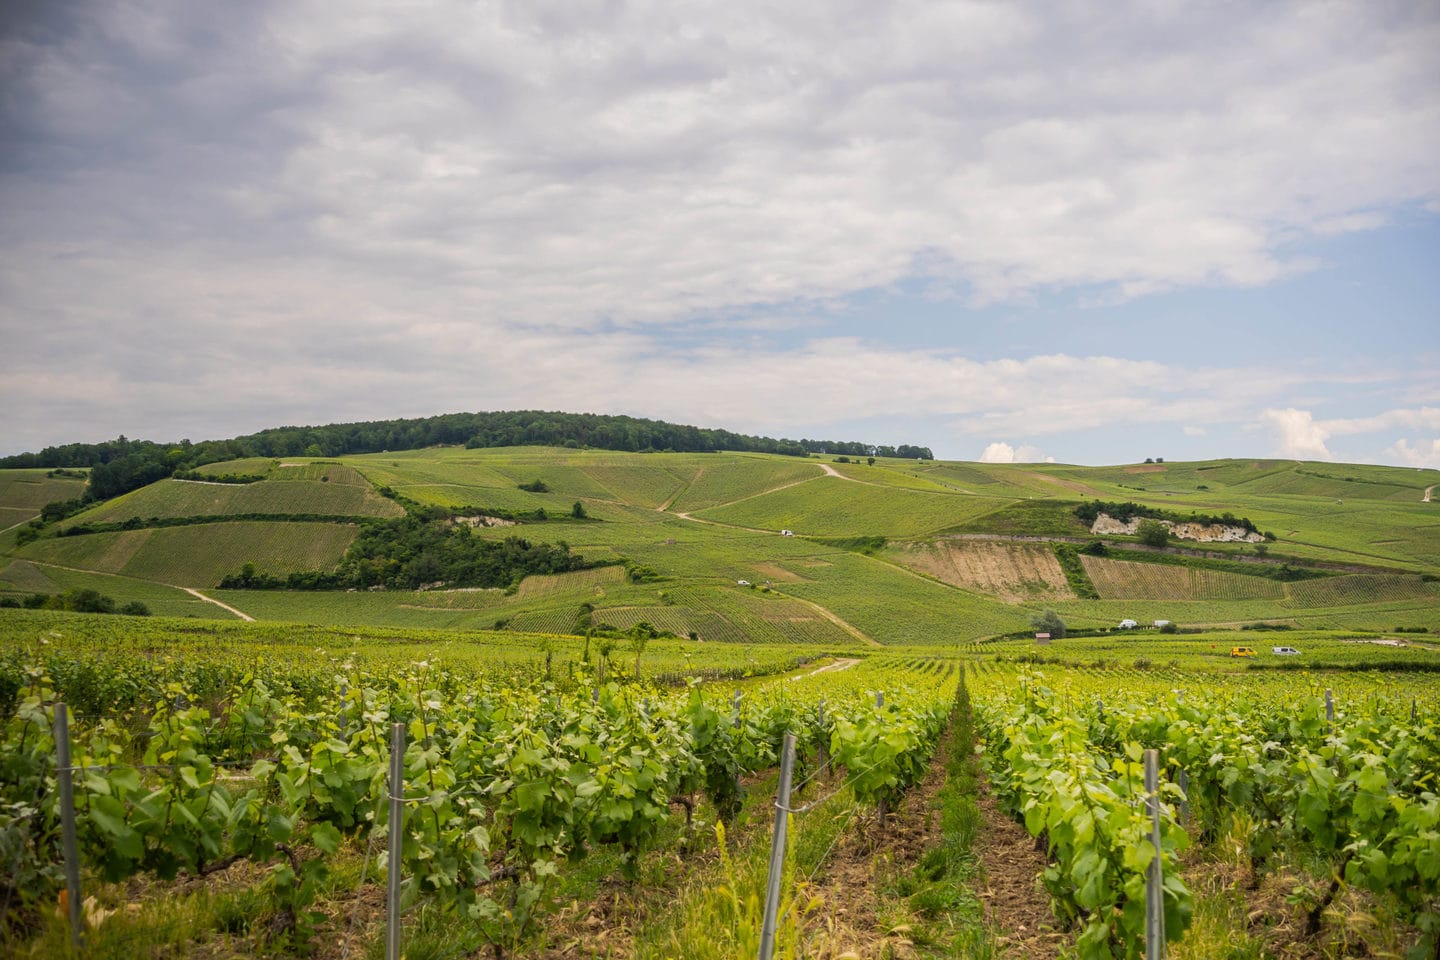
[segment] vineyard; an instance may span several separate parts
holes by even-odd
[[[538,919],[555,908],[555,878],[592,851],[606,850],[622,876],[636,881],[647,855],[662,846],[699,844],[693,813],[702,801],[719,824],[734,823],[744,797],[743,780],[773,767],[786,732],[797,737],[802,775],[813,777],[821,756],[853,773],[845,786],[857,803],[885,808],[924,772],[947,717],[959,675],[954,666],[912,674],[885,664],[753,689],[742,696],[693,684],[680,690],[600,680],[589,660],[562,680],[493,666],[475,674],[421,660],[381,671],[364,665],[364,655],[299,671],[281,659],[205,664],[115,657],[94,665],[35,648],[11,651],[0,664],[0,707],[8,717],[0,750],[0,836],[12,865],[3,893],[10,938],[63,888],[64,828],[74,829],[73,856],[90,889],[111,890],[133,878],[206,877],[247,863],[266,897],[267,935],[300,945],[322,936],[365,937],[374,931],[326,928],[315,898],[332,884],[343,848],[403,877],[398,907],[441,909],[464,920],[476,944],[517,949],[535,934]],[[96,926],[91,937],[127,937],[124,921]],[[194,654],[194,642],[167,643],[157,631],[149,642]],[[404,835],[390,845],[397,810],[403,810]]]
[[[1141,750],[1157,749],[1167,777],[1161,860],[1165,860],[1165,930],[1177,940],[1191,920],[1195,898],[1176,874],[1180,852],[1194,840],[1215,842],[1221,836],[1243,843],[1253,876],[1302,850],[1334,866],[1335,880],[1308,905],[1304,930],[1313,937],[1342,885],[1361,887],[1379,896],[1397,919],[1419,929],[1414,956],[1430,956],[1440,949],[1440,727],[1432,699],[1420,713],[1417,704],[1366,693],[1353,709],[1335,709],[1331,692],[1293,695],[1275,689],[1239,696],[1175,691],[1158,699],[1116,698],[1113,683],[1070,677],[1057,692],[1039,675],[1006,676],[977,698],[991,774],[1003,806],[1022,816],[1031,832],[1046,837],[1056,864],[1042,876],[1059,914],[1083,926],[1076,943],[1082,957],[1138,956],[1144,927],[1135,895],[1152,856],[1136,802]]]
[[[1132,562],[1101,557],[1081,556],[1082,564],[1102,599],[1209,600],[1234,600],[1279,599],[1285,596],[1285,585],[1265,578],[1209,569]]]
[[[1428,600],[1440,603],[1440,584],[1424,581],[1419,577],[1399,575],[1373,575],[1357,574],[1287,585],[1288,605],[1298,608],[1333,607],[1347,605],[1409,600]]]
[[[175,480],[165,480],[118,498],[99,508],[81,514],[68,524],[121,522],[133,520],[221,516],[233,514],[275,515],[290,514],[350,517],[393,517],[403,512],[398,505],[375,494],[354,470],[339,466],[318,465],[320,477],[336,473],[335,481],[323,482],[319,479],[290,478],[290,471],[280,469],[280,479],[244,484],[229,484]],[[294,473],[302,473],[313,468],[299,467]]]
[[[357,527],[348,524],[274,521],[268,522],[224,522],[102,533],[37,541],[22,550],[22,556],[37,563],[118,574],[143,580],[211,587],[250,561],[258,571],[279,574],[287,571],[328,569],[336,564],[356,535]]]
[[[943,492],[923,492],[896,485],[868,483],[823,476],[809,481],[695,513],[699,517],[744,527],[777,530],[787,528],[809,536],[887,535],[897,537],[909,537],[942,531],[995,506],[995,501]]]
[[[70,499],[80,495],[84,485],[82,480],[59,477],[48,477],[46,470],[0,470],[0,531],[25,522],[39,515],[41,508],[53,501]]]
[[[562,936],[598,948],[601,932],[572,906],[589,898],[628,905],[644,922],[616,927],[615,956],[671,956],[695,942],[700,956],[750,957],[761,922],[770,815],[785,736],[795,739],[789,866],[780,875],[777,945],[791,956],[880,948],[891,933],[836,926],[826,899],[847,896],[824,877],[925,821],[928,802],[975,820],[981,808],[957,795],[971,751],[941,745],[973,734],[998,810],[1019,820],[1044,850],[1026,896],[1042,897],[1056,933],[1086,960],[1143,956],[1146,937],[1164,936],[1177,957],[1216,920],[1202,874],[1209,859],[1240,848],[1247,882],[1300,884],[1291,909],[1300,940],[1320,946],[1345,929],[1344,910],[1363,909],[1387,918],[1372,947],[1432,957],[1440,905],[1440,673],[1278,675],[1205,666],[1211,638],[1172,648],[1172,665],[1019,665],[979,648],[849,648],[843,660],[811,660],[806,647],[654,640],[644,647],[571,637],[377,631],[4,611],[0,667],[0,852],[9,868],[2,890],[7,955],[65,956],[75,929],[93,954],[245,956],[253,952],[376,951],[393,931],[408,948],[445,956],[527,954]],[[957,898],[933,905],[956,862],[941,844],[916,865],[908,893],[884,909],[904,911],[912,937],[949,928],[949,943],[986,943],[983,922]],[[1343,637],[1296,638],[1315,653],[1342,648]],[[1160,786],[1148,790],[1143,751],[1158,751]],[[1148,888],[1163,920],[1145,920]],[[176,920],[182,902],[204,919]]]
[[[381,958],[396,941],[408,958],[753,958],[772,935],[777,957],[1131,959],[1163,941],[1178,960],[1380,957],[1436,960],[1440,696],[1440,511],[1420,500],[1415,471],[1268,460],[1087,467],[724,453],[442,447],[342,457],[255,458],[208,465],[89,506],[59,505],[31,523],[49,495],[81,496],[82,479],[0,470],[0,507],[18,512],[0,552],[0,827],[0,956]],[[214,589],[246,563],[271,574],[333,570],[359,528],[339,518],[407,513],[434,524],[435,535],[559,546],[610,566],[520,577],[480,590],[448,574],[408,581],[425,589]],[[1095,543],[1076,509],[1091,498],[1254,519],[1275,541],[1141,550],[1126,536]],[[83,615],[53,608],[78,590],[146,604],[151,616]],[[513,511],[518,525],[485,527],[412,504]],[[1040,644],[1033,633],[1054,614],[1069,630]],[[62,532],[86,521],[116,525],[79,536]]]
[[[898,560],[905,565],[942,581],[974,592],[987,594],[1007,602],[1053,599],[1073,599],[1074,594],[1052,549],[1043,544],[1011,544],[989,541],[940,540],[932,544],[902,546],[896,554]]]

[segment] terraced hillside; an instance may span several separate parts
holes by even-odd
[[[1009,602],[1030,600],[1073,599],[1075,595],[1053,550],[1045,544],[982,540],[945,539],[929,543],[903,544],[892,554],[899,563],[949,584],[979,593],[988,594]]]
[[[616,566],[523,580],[515,590],[397,590],[351,593],[231,590],[206,593],[258,619],[566,633],[607,626],[625,630],[639,623],[704,642],[829,642],[949,644],[1024,630],[1041,610],[1054,607],[1072,626],[1110,627],[1123,618],[1175,620],[1186,626],[1272,620],[1320,626],[1440,628],[1440,599],[1430,578],[1440,573],[1440,505],[1421,501],[1436,472],[1283,461],[1224,461],[1089,468],[1063,465],[1000,465],[714,453],[672,454],[541,448],[464,449],[451,447],[327,459],[259,459],[210,464],[199,476],[265,478],[251,484],[162,480],[49,527],[37,542],[6,550],[13,563],[0,570],[0,596],[45,592],[61,576],[107,576],[112,596],[139,595],[165,583],[209,590],[245,563],[272,575],[334,569],[363,523],[383,522],[403,509],[378,491],[385,486],[406,500],[478,515],[502,513],[526,520],[518,526],[474,526],[470,536],[567,545],[574,554]],[[1169,549],[1169,564],[1133,562],[1136,555],[1079,556],[1067,570],[1056,553],[1093,539],[1073,507],[1093,498],[1142,503],[1176,515],[1233,513],[1276,535],[1268,545],[1187,544]],[[140,527],[57,538],[56,529],[85,523]],[[1318,564],[1295,583],[1276,577],[1276,566]],[[44,471],[9,471],[13,487]]]
[[[66,521],[64,526],[92,523],[113,523],[133,520],[250,515],[301,515],[339,517],[393,517],[403,515],[403,508],[378,494],[356,470],[336,464],[321,464],[314,468],[277,471],[278,479],[242,484],[166,479],[117,498]]]
[[[335,566],[358,531],[354,525],[333,523],[224,521],[211,523],[75,536],[42,540],[22,548],[17,555],[37,565],[66,567],[196,587],[214,586],[249,562],[260,572],[280,575],[295,571],[326,570]]]
[[[1102,599],[1211,600],[1228,600],[1281,599],[1286,597],[1286,585],[1274,580],[1224,571],[1178,566],[1167,566],[1083,555],[1082,563]]]
[[[4,531],[21,525],[40,515],[41,508],[50,502],[68,500],[81,496],[85,481],[69,477],[50,477],[46,469],[16,469],[12,470],[0,470],[0,531]]]

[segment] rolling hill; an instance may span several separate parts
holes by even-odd
[[[207,464],[185,479],[164,478],[45,527],[34,542],[2,544],[0,598],[50,592],[79,577],[103,578],[111,596],[145,598],[201,616],[233,616],[189,592],[176,599],[164,591],[187,587],[257,619],[566,633],[607,626],[625,630],[643,621],[672,634],[719,642],[947,644],[1025,630],[1036,613],[1053,607],[1074,626],[1110,627],[1123,618],[1172,619],[1188,626],[1264,620],[1318,626],[1440,629],[1440,504],[1421,502],[1435,471],[1283,461],[1219,461],[1098,467],[966,463],[720,452],[670,453],[539,447],[468,448],[452,446],[338,457],[258,457]],[[465,530],[457,535],[564,545],[600,568],[522,579],[506,589],[456,589],[441,579],[425,588],[345,591],[215,589],[245,564],[272,576],[335,570],[361,529],[394,521],[409,509]],[[1133,537],[1106,537],[1112,550],[1066,564],[1056,545],[1072,550],[1094,539],[1073,508],[1092,499],[1140,503],[1174,516],[1234,514],[1275,535],[1267,544],[1173,542],[1161,556],[1145,556]],[[29,521],[49,497],[74,498],[82,481],[47,478],[44,470],[0,470],[0,506]]]

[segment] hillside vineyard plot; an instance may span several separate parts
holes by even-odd
[[[310,910],[338,860],[400,826],[390,816],[387,748],[404,741],[403,789],[417,804],[405,814],[402,855],[385,869],[404,872],[407,899],[423,899],[463,917],[479,943],[529,943],[539,918],[556,907],[551,891],[564,864],[589,849],[614,851],[621,873],[635,881],[645,854],[657,845],[690,843],[690,830],[676,834],[672,797],[701,794],[723,822],[734,820],[742,793],[738,778],[771,768],[784,733],[796,734],[808,763],[822,744],[834,762],[857,773],[850,787],[863,803],[893,802],[922,773],[943,729],[955,688],[954,670],[910,677],[884,666],[803,686],[777,686],[737,703],[724,691],[656,689],[604,684],[585,674],[563,688],[522,676],[460,674],[425,662],[376,673],[347,662],[293,676],[279,663],[242,674],[222,668],[202,679],[162,670],[104,669],[92,676],[83,697],[54,654],[34,670],[7,673],[2,769],[16,772],[0,784],[1,826],[28,837],[10,880],[17,906],[52,900],[58,885],[57,792],[41,788],[53,771],[58,703],[66,702],[72,765],[59,772],[74,780],[79,855],[89,887],[141,877],[201,876],[243,861],[262,871],[273,908],[304,934],[316,933]]]

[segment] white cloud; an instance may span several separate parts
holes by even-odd
[[[1405,204],[1440,210],[1440,83],[1435,76],[1440,13],[1358,3],[1247,5],[858,4],[481,4],[435,0],[396,16],[390,4],[298,2],[217,7],[144,0],[126,4],[32,5],[56,22],[0,35],[0,129],[8,149],[0,180],[0,336],[7,354],[0,390],[0,439],[20,447],[117,434],[210,437],[276,424],[531,406],[624,412],[777,433],[788,424],[924,415],[944,419],[967,452],[987,437],[1031,437],[1055,450],[1058,435],[1117,425],[1253,422],[1256,410],[1306,407],[1291,391],[1335,377],[1286,364],[1209,367],[1121,358],[908,349],[824,334],[839,297],[917,279],[939,296],[1019,302],[1078,286],[1100,303],[1188,286],[1263,284],[1311,264],[1287,252],[1308,237],[1372,229]],[[1392,432],[1436,430],[1432,407],[1385,423]],[[1040,450],[1001,443],[1015,459],[1040,459]],[[1353,429],[1336,420],[1313,445]]]
[[[1188,437],[1203,437],[1207,435],[1207,431],[1204,427],[1193,425],[1187,425],[1182,428],[1182,433]]]
[[[1262,412],[1262,419],[1270,424],[1276,436],[1277,446],[1276,455],[1300,459],[1313,459],[1328,460],[1334,458],[1326,444],[1331,432],[1323,424],[1314,420],[1311,412],[1292,408],[1280,409],[1268,409]]]
[[[1275,438],[1277,455],[1302,459],[1336,459],[1328,444],[1333,437],[1372,434],[1399,428],[1440,429],[1440,408],[1428,407],[1393,409],[1367,417],[1316,420],[1311,411],[1292,408],[1265,410],[1261,413],[1261,421],[1269,427]],[[1413,448],[1406,439],[1400,439],[1384,451],[1384,457],[1404,465],[1421,466],[1436,466],[1438,440],[1428,447],[1424,440]]]
[[[1423,407],[1408,409],[1394,409],[1370,417],[1326,420],[1324,426],[1333,435],[1361,434],[1401,428],[1428,430],[1440,430],[1440,407]]]
[[[1001,440],[987,444],[979,459],[979,462],[992,463],[1009,463],[1038,462],[1055,463],[1054,456],[1046,456],[1040,448],[1032,445],[1022,445],[1017,448]]]
[[[1236,9],[1132,3],[1124,9],[981,4],[775,5],[755,0],[722,5],[619,4],[588,13],[579,8],[434,2],[396,18],[388,4],[352,4],[341,19],[324,3],[283,3],[218,26],[154,4],[102,7],[61,46],[14,42],[16,101],[32,95],[39,150],[62,164],[6,177],[8,254],[33,253],[58,240],[92,250],[140,242],[139,266],[182,244],[206,250],[212,275],[246,257],[270,261],[279,247],[406,290],[427,283],[447,292],[455,317],[485,316],[511,324],[680,321],[711,309],[832,297],[928,272],[983,301],[1017,298],[1051,286],[1102,285],[1125,297],[1194,284],[1259,285],[1306,266],[1280,250],[1296,236],[1373,229],[1386,205],[1435,200],[1440,17],[1381,13],[1365,2]]]
[[[1413,448],[1406,439],[1400,439],[1385,452],[1406,466],[1440,468],[1440,437],[1428,442],[1421,440]]]
[[[979,462],[990,463],[1014,463],[1016,458],[1016,449],[1007,443],[997,441],[987,445],[979,458]]]

